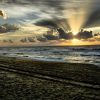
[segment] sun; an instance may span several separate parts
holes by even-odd
[[[73,32],[73,35],[77,35],[79,33],[77,32]]]
[[[73,46],[74,45],[81,45],[81,40],[75,38],[71,40]]]

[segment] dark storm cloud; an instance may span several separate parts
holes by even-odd
[[[35,23],[34,24],[38,26],[42,26],[51,28],[55,28],[55,29],[59,28],[63,28],[64,31],[70,30],[70,28],[66,20],[67,19],[58,19],[57,18],[53,19],[49,20],[50,19],[46,20],[40,20]]]
[[[34,24],[38,26],[51,27],[58,28],[57,22],[53,20],[41,20],[39,21],[38,21]]]
[[[100,33],[95,33],[94,36],[100,36]]]
[[[59,38],[59,37],[52,34],[45,34],[43,35],[46,39],[47,40],[58,40]]]
[[[40,20],[42,21],[38,21],[38,22],[34,24],[36,25],[48,27],[53,27],[58,33],[58,37],[57,37],[53,35],[52,36],[52,32],[51,34],[47,34],[43,36],[47,38],[47,40],[57,40],[59,36],[59,39],[64,39],[69,40],[74,38],[75,37],[79,39],[84,39],[93,38],[93,32],[91,31],[86,31],[82,30],[75,36],[74,37],[72,32],[70,32],[64,31],[66,30],[62,27],[61,26],[61,25],[57,23],[58,21],[57,22],[52,20]]]
[[[28,41],[26,40],[28,39],[24,38],[20,40],[20,42],[25,43]]]
[[[4,15],[2,10],[0,10],[0,16],[2,16],[3,18]]]
[[[74,38],[73,34],[71,33],[73,32],[66,32],[61,28],[59,28],[57,29],[58,33],[59,39],[64,39],[69,40]]]
[[[44,42],[51,40],[58,40],[62,39],[66,40],[70,40],[74,38],[86,40],[90,39],[95,37],[95,34],[94,36],[92,31],[87,31],[85,30],[84,32],[83,28],[79,33],[76,33],[78,34],[74,36],[72,32],[66,32],[61,28],[59,28],[57,29],[56,30],[58,34],[56,36],[52,31],[45,33],[47,34],[43,34],[43,36],[38,38],[39,41]],[[97,35],[96,34],[96,36],[97,36]]]
[[[35,42],[34,37],[28,37],[28,41],[31,42]]]
[[[55,40],[62,39],[69,40],[75,38],[82,39],[86,39],[84,40],[91,38],[95,37],[93,36],[93,32],[91,31],[85,31],[87,30],[84,31],[83,29],[75,36],[74,37],[72,32],[69,32],[65,31],[64,27],[60,27],[63,26],[58,23],[59,21],[60,20],[55,21],[57,20],[42,20],[37,22],[36,21],[35,25],[47,27],[52,27],[58,32],[58,36],[54,36],[51,32],[51,34],[47,34],[43,36],[48,40]]]
[[[0,33],[1,33],[14,32],[15,31],[20,29],[16,26],[14,25],[4,24],[0,26]]]
[[[93,36],[93,32],[91,31],[87,31],[85,30],[84,32],[83,28],[75,37],[79,39],[87,39],[95,37]]]
[[[36,39],[41,42],[47,42],[47,39],[44,37],[37,37]]]
[[[31,42],[35,42],[34,37],[29,37],[25,38],[23,38],[19,41],[23,43]]]

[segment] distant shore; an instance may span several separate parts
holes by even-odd
[[[93,98],[96,98],[98,100],[100,99],[100,96],[99,95],[98,92],[100,93],[100,67],[91,64],[76,64],[77,63],[51,62],[50,61],[49,62],[47,61],[46,63],[45,61],[36,61],[30,59],[24,59],[24,58],[16,58],[16,57],[4,57],[2,56],[0,57],[0,69],[1,71],[0,71],[0,79],[3,74],[5,76],[5,78],[2,78],[2,82],[0,84],[5,84],[6,85],[5,80],[7,82],[9,81],[12,84],[13,88],[16,88],[14,87],[15,85],[14,84],[16,84],[16,82],[17,82],[17,84],[20,84],[18,83],[19,81],[18,80],[23,80],[21,81],[21,84],[24,84],[24,81],[26,85],[28,85],[28,86],[32,86],[29,84],[29,81],[36,80],[37,79],[36,83],[34,83],[35,81],[33,83],[36,84],[37,83],[37,86],[35,86],[34,88],[30,88],[30,91],[33,91],[34,90],[35,92],[40,90],[40,88],[42,88],[43,89],[43,91],[41,91],[42,97],[45,97],[45,94],[43,95],[43,91],[44,91],[44,89],[46,89],[46,91],[49,91],[53,85],[53,88],[55,92],[53,93],[52,91],[51,93],[53,97],[53,95],[55,95],[56,92],[58,92],[55,90],[57,88],[61,89],[62,87],[59,86],[59,85],[57,85],[57,84],[63,84],[64,86],[63,86],[63,89],[64,89],[64,87],[66,87],[66,89],[61,92],[59,91],[59,95],[63,97],[62,95],[65,95],[66,94],[66,95],[68,94],[71,95],[72,97],[73,98],[74,95],[70,93],[72,93],[72,91],[68,90],[66,90],[67,88],[66,86],[69,86],[68,89],[71,89],[73,87],[74,89],[77,88],[77,91],[80,91],[80,88],[82,88],[81,94],[79,92],[77,92],[77,97],[76,98],[78,98],[79,97],[80,99],[82,99],[82,100],[93,100]],[[83,90],[86,89],[86,91],[90,92],[91,89],[92,94],[85,94],[85,95],[89,95],[90,96],[85,98],[85,96],[84,95],[82,95],[82,92],[84,94],[84,91]],[[11,76],[10,74],[16,74],[17,76],[16,77],[20,77],[16,79],[16,78],[15,78],[12,76],[12,77],[8,78],[9,77],[9,75]],[[39,86],[40,82],[38,80],[41,80],[41,82],[43,82],[41,83],[41,87],[39,88],[38,86]],[[43,85],[45,80],[45,81],[47,84],[48,87],[45,86],[46,84],[45,85]],[[4,88],[5,89],[5,91],[8,91],[8,89],[6,87]],[[48,94],[48,99],[50,95],[50,98],[52,98],[51,95]],[[13,93],[13,91],[15,91],[14,89],[10,89],[12,92]],[[56,84],[57,85],[57,87],[54,87],[54,84]],[[40,94],[37,93],[37,95],[41,97]],[[68,99],[68,100],[74,100],[74,99]],[[52,81],[52,86],[50,85]],[[12,83],[13,80],[16,80]],[[32,77],[28,79],[28,77]],[[26,83],[26,79],[28,83]],[[17,91],[15,93],[17,95]],[[86,99],[82,99],[82,97]],[[66,100],[67,98],[62,100]],[[22,78],[23,75],[24,79]],[[20,87],[21,89],[23,86]],[[34,90],[35,87],[36,91]],[[48,81],[50,84],[48,84]],[[34,100],[37,100],[37,99],[34,99]],[[51,86],[50,88],[49,86]],[[98,91],[96,91],[98,89]],[[66,92],[68,92],[67,94]],[[32,96],[32,94],[30,94]],[[59,98],[58,100],[60,100]],[[81,96],[78,96],[81,95]],[[39,99],[42,100],[42,99]],[[52,99],[49,99],[52,100]]]

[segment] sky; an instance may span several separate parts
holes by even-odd
[[[100,33],[100,0],[0,0],[0,10],[3,11],[4,15],[4,19],[1,15],[0,19],[0,23],[1,27],[0,32],[0,46],[5,46],[9,45],[13,46],[24,45],[80,45],[78,44],[85,45],[99,45],[100,43],[100,34],[97,33]],[[84,30],[93,31],[93,36],[85,39],[78,39],[78,41],[75,39],[71,39],[59,38],[59,34],[57,30],[57,28],[62,28],[66,33],[70,31],[78,33],[82,27],[86,29]],[[7,27],[10,25],[12,25],[12,27],[19,27],[16,29],[7,29],[10,27]],[[53,36],[49,36],[47,35],[52,33],[52,32],[53,30]],[[5,25],[3,24],[7,24],[9,25]],[[45,33],[46,35],[46,36],[44,35]],[[79,44],[76,43],[78,42]],[[74,44],[73,42],[74,40]]]

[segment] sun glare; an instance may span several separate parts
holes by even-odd
[[[73,35],[77,35],[79,33],[77,32],[73,32]]]
[[[73,41],[71,42],[76,43],[80,41],[80,40],[75,38],[71,40]]]
[[[81,42],[81,40],[75,38],[73,39],[72,40],[72,45],[79,45]]]

